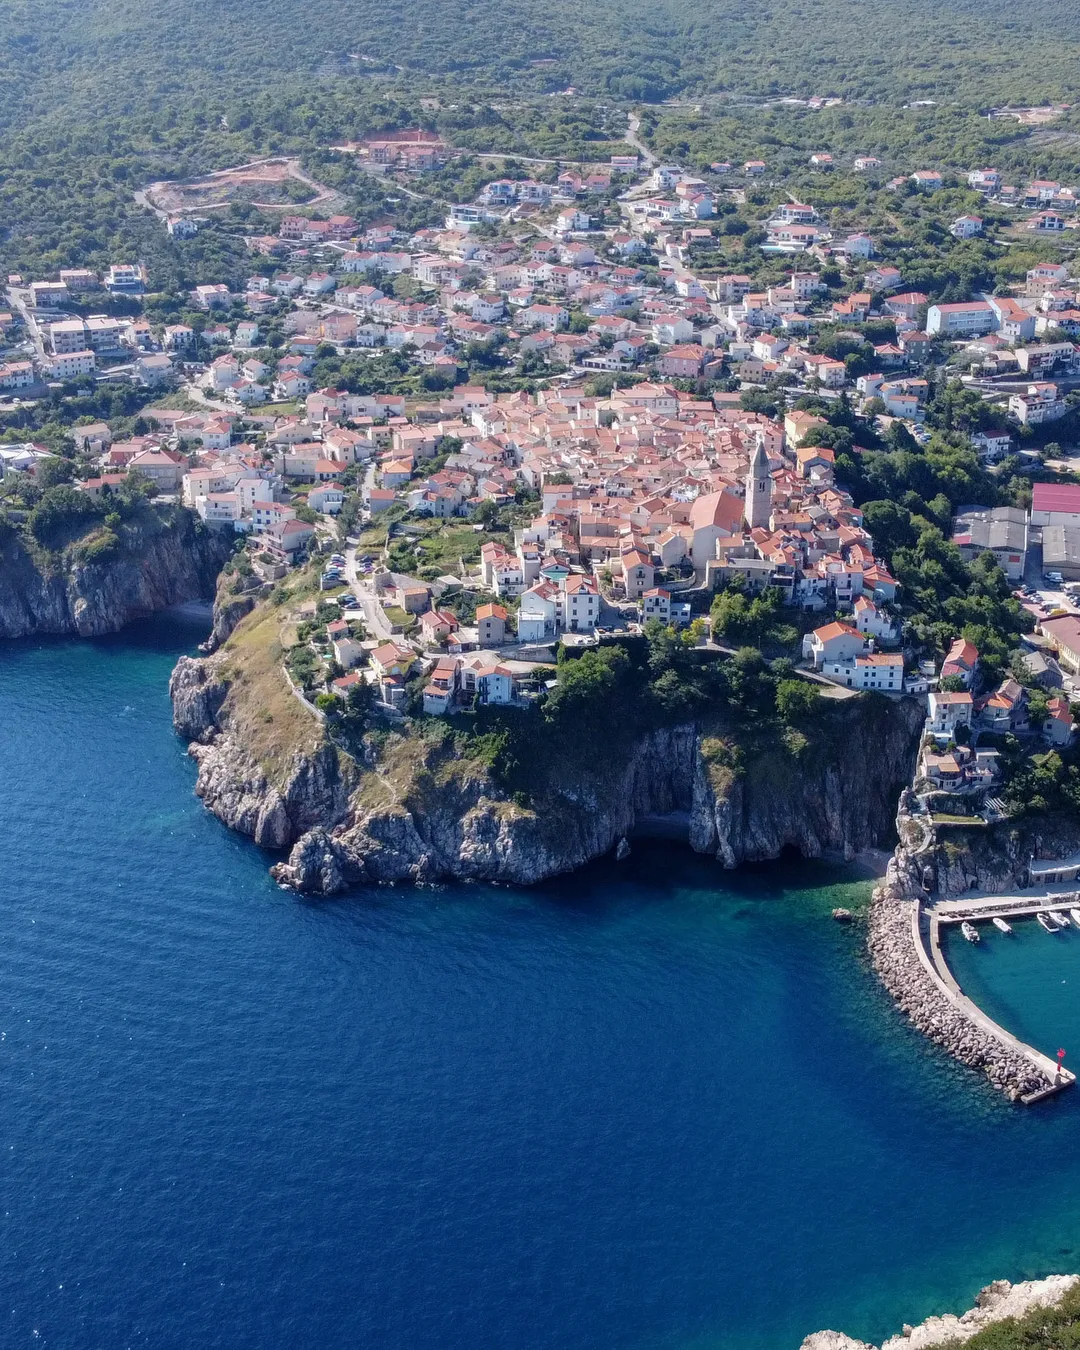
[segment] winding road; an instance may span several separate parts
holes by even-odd
[[[631,111],[628,115],[628,127],[625,137],[626,142],[638,151],[645,165],[650,168],[656,165],[658,161],[657,157],[645,144],[640,138],[638,134],[640,130],[640,117]]]

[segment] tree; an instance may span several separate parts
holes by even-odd
[[[487,530],[498,522],[499,509],[498,504],[492,499],[488,498],[481,501],[473,511],[470,518],[473,523],[483,525]]]
[[[794,724],[807,719],[816,711],[821,699],[818,688],[810,681],[798,678],[780,680],[776,690],[776,704],[779,715],[787,723]]]
[[[375,709],[377,698],[374,686],[366,681],[362,680],[350,688],[338,712],[338,720],[346,731],[355,736],[361,734],[366,728]]]
[[[44,489],[59,485],[72,483],[75,477],[75,464],[69,459],[57,456],[53,456],[38,462],[35,473],[35,478],[39,486]]]
[[[36,540],[46,547],[58,548],[82,534],[90,523],[101,515],[97,504],[86,494],[66,484],[60,484],[46,489],[29,517],[30,530]]]
[[[891,500],[867,502],[863,507],[864,525],[873,538],[875,549],[888,561],[897,549],[913,542],[914,534],[911,525],[911,512]]]

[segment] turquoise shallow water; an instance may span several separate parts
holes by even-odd
[[[862,961],[860,934],[829,922],[828,909],[866,888],[848,873],[799,863],[730,874],[671,845],[640,846],[626,865],[605,864],[529,891],[489,887],[370,891],[331,902],[309,902],[271,884],[265,855],[219,826],[192,796],[194,769],[171,730],[165,685],[173,660],[200,635],[161,623],[109,642],[12,645],[0,651],[0,807],[5,828],[0,911],[0,1340],[3,1347],[356,1347],[417,1350],[793,1350],[806,1332],[829,1325],[872,1338],[936,1311],[964,1308],[985,1281],[1080,1267],[1078,1092],[1031,1113],[1012,1109],[900,1023]]]
[[[1080,1073],[1080,931],[1073,928],[1048,935],[1033,918],[1012,921],[1013,934],[1001,935],[988,924],[979,924],[981,942],[971,945],[956,931],[948,931],[943,949],[960,986],[994,1018],[1029,1043],[1052,1057],[1060,1047],[1066,1049],[1066,1065]]]

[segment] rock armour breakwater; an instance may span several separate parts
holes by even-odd
[[[933,1042],[940,1046],[960,1062],[984,1072],[992,1084],[1014,1100],[1046,1088],[1047,1080],[1029,1061],[976,1024],[948,998],[926,967],[917,947],[918,899],[894,899],[882,887],[875,891],[870,910],[868,943],[875,969],[901,1011]]]
[[[993,1022],[946,988],[927,950],[921,927],[922,904],[941,881],[981,874],[979,862],[966,862],[961,845],[941,841],[931,818],[920,810],[909,788],[901,794],[896,823],[899,842],[887,869],[884,884],[874,890],[869,913],[868,946],[873,965],[899,1008],[921,1032],[964,1065],[984,1071],[991,1083],[1015,1101],[1044,1092],[1051,1084],[1034,1057],[1028,1058],[1008,1034],[993,1032]],[[966,830],[983,856],[1001,857],[1016,852],[1016,826],[1006,826],[1008,845],[995,844],[991,831]]]

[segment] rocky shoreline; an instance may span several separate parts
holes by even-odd
[[[821,1331],[805,1337],[800,1350],[929,1350],[933,1347],[962,1344],[990,1325],[1008,1318],[1022,1318],[1036,1309],[1055,1307],[1080,1281],[1080,1275],[1050,1275],[1044,1279],[1012,1284],[1005,1280],[998,1280],[983,1288],[977,1296],[975,1306],[960,1316],[948,1315],[930,1318],[916,1326],[905,1325],[901,1333],[886,1340],[879,1348],[834,1331]]]
[[[645,731],[627,754],[605,766],[579,766],[544,796],[525,805],[497,786],[485,765],[461,759],[451,735],[441,741],[414,732],[392,737],[391,751],[364,746],[346,754],[310,715],[301,749],[277,755],[272,769],[252,748],[252,730],[265,718],[252,701],[243,650],[245,636],[267,611],[239,618],[236,633],[212,657],[179,660],[170,684],[175,724],[199,766],[196,792],[219,819],[263,845],[290,853],[272,869],[279,882],[308,893],[331,894],[359,884],[464,879],[529,884],[579,867],[612,851],[640,820],[674,820],[690,846],[732,868],[744,861],[769,860],[792,846],[808,857],[854,857],[891,834],[896,793],[910,773],[922,713],[910,700],[884,706],[858,701],[838,710],[815,758],[800,764],[752,758],[737,773],[718,768],[706,736],[693,724]]]

